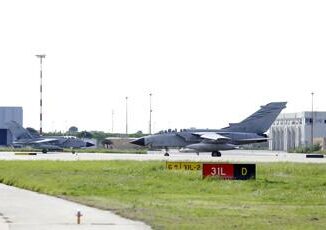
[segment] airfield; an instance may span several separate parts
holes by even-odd
[[[170,156],[166,158],[161,151],[151,151],[147,154],[93,153],[55,153],[28,155],[19,155],[28,153],[0,152],[2,182],[16,187],[1,185],[0,229],[150,229],[174,229],[178,226],[185,229],[200,228],[205,224],[213,227],[217,223],[227,229],[252,227],[263,228],[272,223],[275,228],[282,226],[286,228],[314,226],[318,229],[325,224],[324,192],[324,174],[326,158],[306,158],[306,154],[293,154],[282,152],[244,150],[222,151],[222,157],[213,157],[208,153],[181,153],[177,151],[170,151]],[[165,169],[165,161],[224,162],[240,162],[257,163],[258,171],[257,180],[247,182],[202,180],[201,172],[171,171]],[[76,225],[76,210],[83,210],[82,225]],[[51,195],[49,196],[16,188],[20,187]],[[53,197],[60,197],[80,203],[79,204]],[[93,206],[101,209],[90,208],[86,206]],[[117,216],[107,210],[112,210]]]
[[[35,155],[26,155],[29,153],[7,152],[0,152],[0,160],[35,160],[72,161],[83,160],[87,161],[92,160],[96,161],[117,160],[148,161],[183,161],[206,162],[245,162],[256,163],[263,162],[267,163],[278,162],[313,163],[326,163],[326,157],[322,158],[307,158],[305,154],[296,154],[279,151],[248,150],[240,150],[222,151],[222,157],[212,157],[210,153],[201,153],[198,155],[195,153],[183,153],[176,150],[169,151],[170,155],[171,156],[165,157],[161,151],[149,151],[148,154],[136,154],[130,153],[126,154],[116,153],[81,153],[71,154],[73,153],[50,152],[46,154],[38,153]]]

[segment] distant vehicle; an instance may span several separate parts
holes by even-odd
[[[46,153],[49,151],[61,151],[65,148],[69,148],[72,149],[72,153],[76,153],[74,149],[94,146],[94,144],[89,142],[83,141],[82,139],[72,136],[46,136],[48,137],[37,135],[39,134],[31,133],[22,127],[21,125],[14,121],[6,122],[7,127],[13,135],[13,146],[17,148],[25,147],[29,147],[42,150],[42,153]]]
[[[286,107],[286,102],[273,102],[264,106],[240,123],[230,123],[229,126],[221,129],[185,129],[178,131],[174,130],[170,130],[147,136],[131,141],[131,143],[142,146],[148,146],[151,148],[161,148],[165,149],[165,156],[169,156],[168,149],[171,148],[185,148],[195,150],[199,155],[199,152],[212,152],[212,156],[221,156],[220,150],[228,150],[237,149],[241,145],[253,143],[265,142],[269,139],[265,132],[267,131],[281,111]]]

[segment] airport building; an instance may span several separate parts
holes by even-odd
[[[280,150],[287,151],[294,148],[311,145],[311,137],[313,131],[313,139],[314,143],[318,141],[325,148],[326,126],[326,112],[316,112],[313,112],[313,118],[312,116],[312,112],[288,113],[284,114],[280,114],[274,122],[269,130],[269,136],[271,139],[269,142],[269,150]]]
[[[0,146],[10,145],[8,144],[12,143],[12,136],[9,130],[7,129],[6,122],[12,121],[16,121],[18,124],[23,125],[23,111],[22,107],[0,107]]]

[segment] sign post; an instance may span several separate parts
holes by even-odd
[[[202,163],[198,162],[168,162],[167,160],[166,165],[166,169],[171,170],[191,170],[189,171],[201,170],[202,168]]]

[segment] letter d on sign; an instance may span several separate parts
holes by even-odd
[[[235,178],[240,180],[255,179],[256,177],[256,165],[254,164],[235,164],[234,167],[234,174]]]
[[[244,176],[247,175],[248,171],[247,168],[242,168],[241,174]]]

